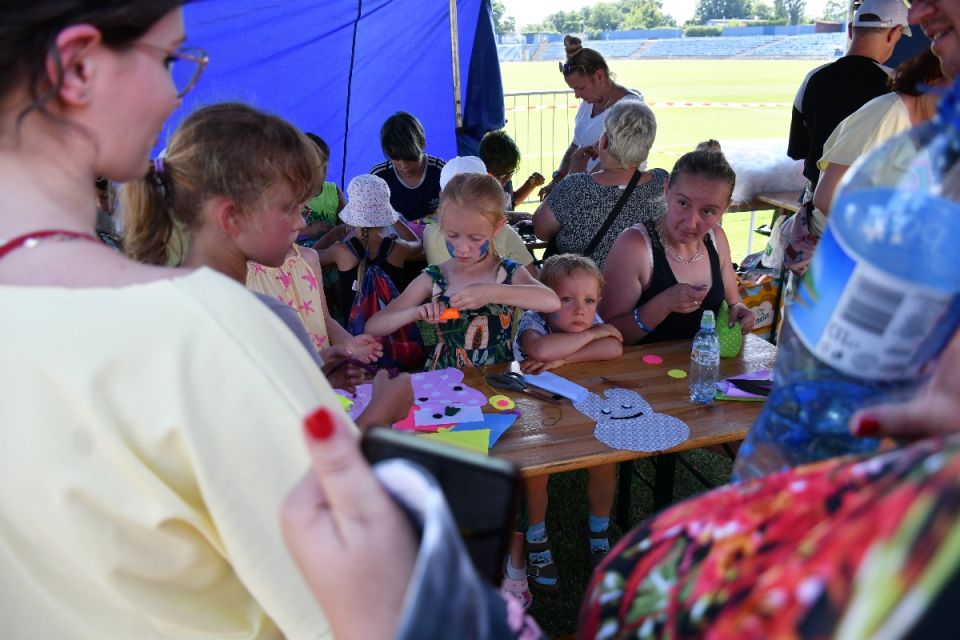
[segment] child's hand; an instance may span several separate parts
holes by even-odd
[[[539,373],[558,368],[568,363],[564,360],[560,359],[547,362],[532,359],[528,359],[520,362],[520,368],[523,373],[532,374]]]
[[[437,324],[441,322],[440,317],[447,307],[444,303],[437,301],[433,301],[421,305],[415,309],[417,313],[416,318],[418,320],[428,322],[433,324]]]
[[[374,426],[388,426],[406,418],[413,403],[413,392],[410,374],[402,373],[391,379],[385,370],[380,370],[372,381],[371,399],[369,405],[357,419],[356,424],[361,430],[365,431]]]
[[[593,336],[595,341],[603,338],[610,337],[622,342],[623,342],[623,337],[619,330],[612,325],[608,324],[602,324],[593,327],[589,330]]]
[[[367,334],[360,334],[347,341],[344,345],[353,355],[357,360],[368,364],[375,362],[383,355],[383,348],[376,338]]]
[[[335,388],[345,389],[353,394],[357,385],[362,383],[364,371],[352,363],[340,364],[351,357],[351,351],[342,345],[323,348],[319,351],[324,362],[323,371],[331,386]]]
[[[482,307],[490,302],[490,292],[487,284],[476,283],[468,286],[450,297],[450,305],[455,308],[461,310],[473,310]]]

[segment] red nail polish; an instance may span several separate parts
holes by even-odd
[[[857,431],[857,435],[862,436],[870,436],[878,432],[880,427],[880,423],[876,418],[869,416],[864,416],[859,421]]]
[[[331,414],[326,408],[320,408],[305,419],[305,429],[312,438],[318,440],[325,440],[332,436],[335,426]]]

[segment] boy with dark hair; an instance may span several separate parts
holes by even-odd
[[[445,162],[441,159],[423,153],[426,143],[423,127],[416,117],[406,112],[397,112],[385,121],[381,129],[381,147],[387,160],[373,167],[370,172],[386,181],[391,191],[391,205],[407,220],[418,220],[437,211],[440,192],[440,172]]]
[[[523,203],[535,188],[544,184],[545,180],[543,176],[536,172],[532,173],[520,187],[514,190],[512,183],[512,178],[518,169],[521,156],[519,148],[511,137],[503,129],[487,132],[482,138],[479,149],[479,156],[484,163],[488,172],[499,181],[510,198],[509,208],[513,211],[518,203]]]

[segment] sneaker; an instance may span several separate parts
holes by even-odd
[[[559,574],[549,540],[545,540],[541,542],[533,542],[525,541],[525,547],[527,554],[527,574],[531,586],[538,589],[549,591],[555,590],[558,586],[559,580]],[[550,560],[544,561],[543,556],[544,552],[550,552]]]

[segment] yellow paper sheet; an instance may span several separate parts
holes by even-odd
[[[468,431],[441,431],[434,433],[426,433],[418,434],[420,437],[427,438],[487,455],[488,451],[488,445],[490,433],[490,429],[480,429]]]

